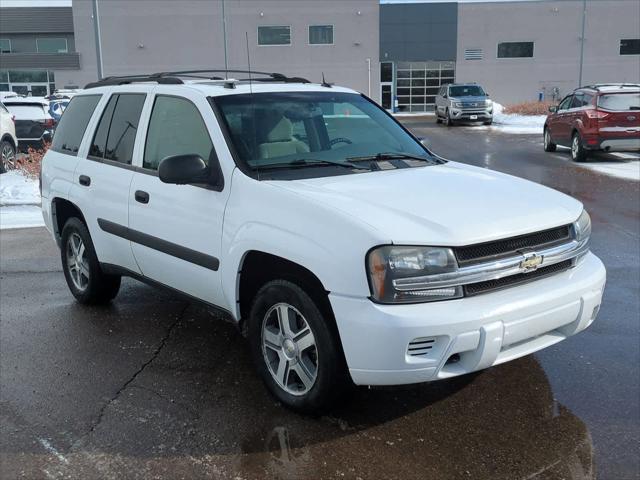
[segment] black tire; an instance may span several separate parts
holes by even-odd
[[[454,124],[454,123],[450,116],[448,109],[445,112],[445,117],[444,121],[446,126],[449,127],[453,126]]]
[[[121,282],[121,277],[117,275],[108,275],[103,273],[96,255],[89,231],[83,222],[79,218],[69,218],[62,231],[61,246],[61,259],[63,271],[70,291],[79,303],[91,305],[108,303],[115,298],[119,290]],[[76,285],[69,260],[69,253],[72,248],[70,242],[79,238],[84,246],[83,265],[88,271],[88,278],[85,277],[87,287],[81,288]]]
[[[2,140],[0,143],[0,173],[6,173],[7,171],[15,169],[16,155],[16,150],[12,143],[6,140]]]
[[[248,321],[248,335],[253,359],[259,374],[270,392],[287,407],[301,413],[319,414],[327,410],[339,398],[343,395],[349,384],[347,371],[335,322],[321,313],[322,309],[305,290],[296,284],[286,280],[274,280],[265,284],[257,293],[253,303]],[[267,359],[268,348],[263,347],[263,327],[271,316],[267,315],[278,303],[294,307],[308,326],[315,339],[314,349],[316,363],[315,380],[305,393],[295,394],[290,393],[278,383],[271,372]],[[300,365],[301,361],[287,361],[285,379],[290,378],[295,365]],[[276,362],[282,361],[284,357],[278,356]],[[295,320],[294,325],[298,321],[299,317],[294,315]],[[273,363],[270,367],[275,370]],[[294,379],[298,376],[295,372]]]
[[[583,145],[581,137],[579,132],[575,131],[572,136],[571,152],[572,160],[576,162],[585,162],[587,159],[587,152]]]
[[[436,123],[438,124],[442,123],[442,120],[438,114],[436,112]]]
[[[557,148],[557,146],[552,140],[551,134],[547,127],[544,128],[543,137],[543,147],[545,152],[555,152]]]

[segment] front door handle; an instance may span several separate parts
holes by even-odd
[[[139,191],[136,191],[134,196],[136,201],[140,203],[147,204],[149,203],[149,194],[146,192],[138,190]]]
[[[85,186],[90,186],[91,182],[91,178],[85,175],[80,175],[79,177],[79,181],[80,185]]]

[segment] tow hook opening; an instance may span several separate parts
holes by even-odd
[[[449,357],[445,363],[445,366],[458,363],[460,360],[460,356],[457,352]]]

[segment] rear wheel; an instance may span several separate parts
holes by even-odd
[[[8,171],[16,169],[16,153],[15,149],[11,143],[5,139],[0,142],[0,173],[4,173]]]
[[[556,151],[557,144],[556,146],[556,144],[552,142],[551,135],[547,127],[544,130],[543,139],[544,147],[544,151],[548,152],[552,152]]]
[[[297,411],[315,413],[325,410],[340,396],[347,384],[347,378],[339,340],[331,319],[325,318],[316,302],[299,285],[283,280],[274,280],[264,285],[256,295],[249,317],[249,338],[253,358],[259,373],[271,393],[286,406]]]
[[[66,223],[62,231],[61,248],[61,257],[63,270],[69,289],[79,303],[86,304],[100,304],[107,303],[113,299],[119,291],[121,280],[120,276],[104,274],[100,267],[89,232],[83,222],[77,218],[71,218]]]
[[[572,137],[571,152],[572,160],[576,162],[582,162],[586,161],[587,153],[583,146],[581,138],[579,132],[575,131]]]

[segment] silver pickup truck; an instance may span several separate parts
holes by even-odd
[[[491,125],[493,118],[493,103],[489,96],[480,85],[473,83],[467,83],[463,84],[450,84],[441,86],[436,97],[436,119],[438,123],[443,121],[448,126],[452,126],[456,121],[482,122],[486,125]]]

